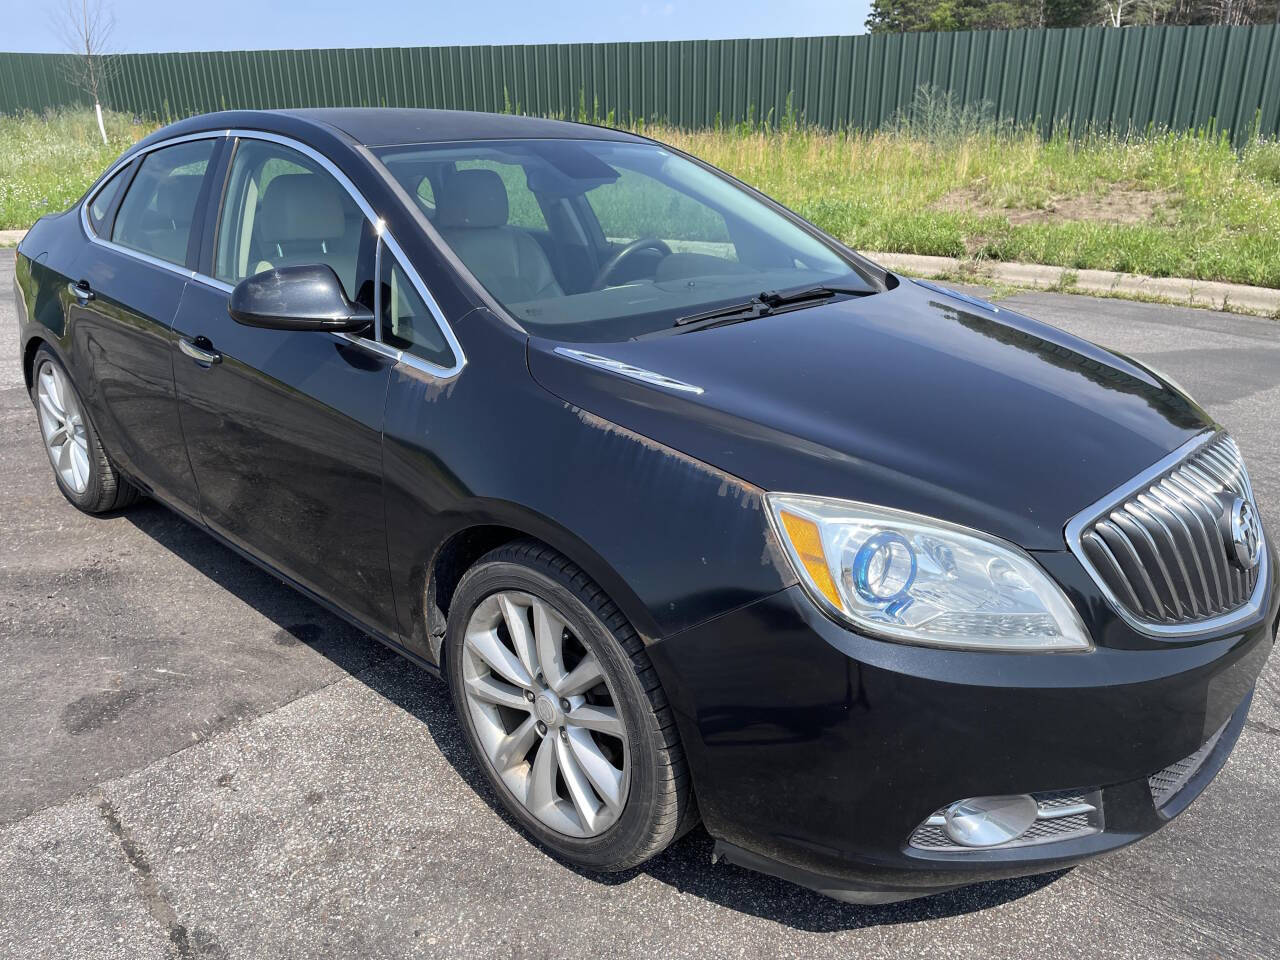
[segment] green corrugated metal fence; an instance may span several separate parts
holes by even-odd
[[[692,128],[744,122],[780,123],[787,117],[829,129],[875,129],[893,118],[923,84],[949,91],[960,105],[989,104],[998,119],[1043,129],[1131,131],[1216,127],[1242,139],[1257,131],[1267,137],[1280,137],[1280,26],[1094,28],[738,40],[509,46],[423,47],[133,54],[121,55],[103,103],[113,109],[162,120],[226,108],[272,108],[329,105],[445,107],[587,118],[622,124],[656,120]],[[65,79],[63,55],[0,53],[0,113],[87,102]]]

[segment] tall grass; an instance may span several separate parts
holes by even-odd
[[[64,209],[74,202],[103,170],[130,145],[151,129],[133,124],[126,115],[109,113],[103,116],[110,143],[103,145],[93,116],[89,111],[56,111],[41,115],[0,116],[0,229],[25,228],[42,215]]]
[[[944,103],[902,118],[885,130],[867,134],[818,132],[792,121],[775,130],[740,128],[692,131],[646,124],[642,132],[703,158],[768,193],[856,249],[1037,262],[1076,269],[1095,268],[1280,287],[1280,143],[1255,143],[1238,152],[1223,139],[1201,134],[1166,134],[1128,141],[1106,137],[1043,140],[1033,134],[994,130],[979,117],[949,117]],[[110,144],[103,148],[88,112],[63,112],[41,117],[0,117],[0,228],[26,227],[42,214],[69,206],[112,159],[147,130],[121,115],[107,116]],[[1109,193],[1150,198],[1149,215],[1139,222],[1118,223],[1096,216],[1068,220],[1053,212],[1068,201],[1095,201],[1100,212]]]
[[[833,134],[798,128],[768,132],[736,129],[694,132],[650,126],[644,132],[702,158],[764,191],[857,249],[993,259],[1280,286],[1280,144],[1259,142],[1238,152],[1225,140],[1195,134],[1167,134],[1129,142],[1101,136],[1075,142],[1062,136],[1046,141],[1031,133],[981,134],[931,139],[893,130],[864,134]],[[1143,223],[1114,223],[1104,219],[1064,220],[1051,215],[1055,206],[1073,198],[1100,199],[1117,190],[1150,196],[1151,214]],[[1044,210],[1039,222],[1011,223],[1013,213]]]

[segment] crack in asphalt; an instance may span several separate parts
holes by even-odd
[[[145,907],[153,919],[165,930],[176,957],[182,958],[203,957],[225,957],[226,953],[209,933],[198,929],[194,931],[181,921],[153,873],[152,866],[139,845],[127,831],[114,805],[106,797],[99,794],[97,809],[108,831],[116,840],[129,866],[130,875]]]
[[[106,829],[116,841],[128,866],[130,876],[137,893],[148,913],[165,932],[174,956],[182,960],[201,957],[224,958],[228,956],[226,951],[208,931],[183,922],[161,887],[149,858],[125,826],[115,805],[102,792],[103,787],[113,782],[135,776],[191,750],[199,748],[268,717],[284,708],[324,692],[337,684],[353,681],[362,682],[362,677],[384,665],[376,663],[360,671],[342,676],[256,715],[165,755],[120,776],[102,781],[80,796],[92,800],[96,794],[96,807]],[[33,811],[19,820],[3,826],[5,830],[20,826],[22,822],[54,807],[74,802],[76,798],[68,798]]]
[[[1246,719],[1245,726],[1254,731],[1265,735],[1280,736],[1280,729],[1258,720]]]

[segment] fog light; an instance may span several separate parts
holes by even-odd
[[[949,805],[944,814],[944,830],[955,843],[969,847],[989,847],[1012,841],[1025,832],[1037,820],[1038,804],[1030,794],[971,798]]]

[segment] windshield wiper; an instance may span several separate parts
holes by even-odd
[[[780,308],[828,299],[836,295],[864,296],[872,294],[874,290],[840,286],[817,285],[794,289],[765,291],[747,301],[696,314],[680,317],[672,325],[677,328],[695,325],[700,329],[724,324],[741,322],[770,315]]]
[[[700,328],[750,320],[773,313],[773,307],[757,297],[744,302],[678,318],[674,323],[673,327],[682,327],[697,324]]]
[[[828,299],[837,295],[864,296],[876,292],[862,288],[831,285],[816,285],[806,287],[762,292],[756,299],[772,308],[811,301]]]

